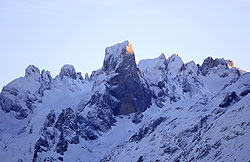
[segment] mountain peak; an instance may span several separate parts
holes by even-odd
[[[37,69],[37,67],[33,65],[29,65],[25,70],[25,75],[26,77],[34,74],[40,74],[40,71],[38,67]]]
[[[105,57],[102,70],[107,77],[105,90],[100,93],[106,92],[104,94],[103,100],[96,102],[91,105],[97,105],[101,102],[105,105],[111,109],[114,115],[125,115],[133,113],[140,113],[146,110],[151,104],[151,98],[149,89],[142,83],[138,71],[135,59],[135,57],[132,45],[129,41],[124,41],[123,43],[119,43],[105,49]],[[98,92],[91,97],[96,99]],[[92,89],[95,89],[95,86],[99,86],[97,81]],[[104,80],[102,83],[106,82]]]
[[[134,54],[134,49],[133,51],[132,43],[130,42],[128,42],[128,45],[126,47],[126,53],[130,55],[130,54]]]
[[[232,61],[223,59],[215,59],[208,57],[201,66],[192,61],[184,64],[178,53],[166,58],[163,54],[154,59],[141,60],[137,67],[132,45],[128,40],[110,47],[106,48],[105,58],[103,68],[92,72],[91,77],[86,74],[84,80],[80,72],[76,72],[74,66],[66,64],[62,67],[59,75],[53,78],[48,71],[39,69],[33,65],[28,66],[25,71],[25,77],[19,77],[5,86],[0,94],[0,153],[1,161],[70,161],[74,162],[85,161],[100,161],[104,162],[111,161],[248,161],[250,158],[249,154],[250,142],[246,142],[250,136],[250,73],[243,74],[240,70],[234,67]]]
[[[124,67],[129,65],[130,66],[136,66],[134,52],[131,42],[127,41],[121,42],[123,43],[118,43],[105,49],[105,57],[103,66],[103,70],[107,72],[114,71],[116,71],[121,65]]]
[[[65,76],[73,79],[76,79],[77,75],[75,69],[73,65],[65,64],[67,65],[65,65],[62,67],[59,75],[62,80]]]
[[[163,53],[157,58],[161,59],[166,60],[166,58],[164,53]]]
[[[171,74],[176,75],[180,73],[180,71],[184,64],[182,60],[179,56],[178,54],[173,54],[172,56],[167,59],[167,65],[168,73]]]
[[[119,57],[122,53],[123,55],[127,54],[131,55],[134,54],[133,47],[132,48],[132,43],[129,41],[127,40],[121,43],[118,43],[112,46],[106,48],[105,50],[106,54],[105,58],[108,57],[113,56],[117,56]],[[123,52],[121,51],[126,50]]]
[[[29,65],[25,70],[25,77],[33,77],[37,80],[39,80],[40,75],[40,71],[38,67],[37,69],[37,67],[33,65]]]
[[[202,69],[206,70],[212,68],[213,68],[220,65],[225,66],[230,69],[233,67],[234,67],[234,62],[230,60],[226,60],[223,58],[216,58],[214,59],[210,56],[206,58],[202,64]]]
[[[177,54],[176,53],[172,54],[169,58],[169,60],[173,60],[177,59],[181,60],[180,56]]]

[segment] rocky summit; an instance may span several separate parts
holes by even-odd
[[[54,79],[47,70],[41,70],[33,65],[28,66],[25,71],[25,76],[14,80],[2,88],[0,95],[0,153],[1,161],[8,162],[16,161],[21,162],[31,161],[36,162],[42,162],[46,161],[53,162],[59,161],[86,162],[105,162],[109,161],[120,162],[136,161],[141,162],[159,161],[163,162],[194,161],[250,161],[250,117],[250,73],[235,67],[233,61],[222,58],[207,57],[201,65],[192,61],[185,64],[177,53],[167,57],[163,54],[153,59],[142,60],[137,64],[135,60],[135,54],[131,42],[125,41],[106,48],[103,66],[83,78],[80,72],[77,72],[73,65],[64,65]]]
[[[106,88],[107,93],[108,97],[116,98],[117,103],[111,103],[110,106],[114,113],[114,115],[125,115],[138,112],[139,113],[145,111],[147,107],[151,106],[151,99],[150,92],[146,84],[144,84],[140,81],[140,77],[138,72],[132,45],[130,42],[126,41],[125,42],[117,44],[111,47],[106,48],[105,59],[104,58],[103,68],[102,68],[106,75],[112,76],[107,79]]]

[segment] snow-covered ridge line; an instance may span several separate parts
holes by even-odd
[[[5,86],[0,94],[0,134],[0,156],[3,161],[31,161],[35,162],[50,161],[73,161],[78,162],[117,161],[121,162],[134,161],[146,162],[151,161],[246,161],[250,159],[249,150],[250,143],[246,142],[250,137],[250,120],[248,116],[250,109],[249,95],[250,91],[250,73],[246,73],[233,66],[233,61],[221,59],[206,58],[201,66],[192,61],[185,64],[177,53],[167,57],[163,54],[154,59],[141,60],[137,66],[132,45],[128,40],[105,49],[105,57],[102,68],[92,72],[90,78],[87,73],[84,80],[80,72],[76,72],[74,65],[64,65],[56,77],[52,78],[49,71],[39,69],[33,65],[28,66],[25,71],[25,76],[17,79]]]

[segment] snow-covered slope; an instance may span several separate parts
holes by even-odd
[[[223,59],[215,59],[208,57],[201,66],[196,64],[192,61],[185,64],[178,55],[174,54],[167,59],[163,53],[156,59],[141,60],[137,66],[132,45],[128,40],[110,47],[106,48],[103,67],[83,79],[82,75],[71,65],[64,65],[58,76],[52,78],[49,71],[41,70],[31,64],[25,71],[25,76],[14,80],[4,87],[0,95],[0,153],[1,161],[7,162],[18,161],[73,161],[77,162],[110,161],[126,162],[131,161],[145,162],[152,161],[250,161],[249,139],[250,135],[250,74],[234,67],[232,61]]]

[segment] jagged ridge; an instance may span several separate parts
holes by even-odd
[[[240,139],[248,139],[250,122],[246,115],[249,111],[250,75],[234,67],[232,61],[207,57],[201,66],[192,62],[184,63],[178,55],[174,54],[167,59],[163,53],[157,59],[143,60],[136,66],[134,51],[132,45],[128,40],[110,47],[106,48],[104,62],[102,68],[92,73],[90,77],[86,74],[84,80],[80,72],[79,74],[71,64],[63,66],[58,76],[52,78],[49,71],[42,70],[42,73],[37,67],[30,65],[25,71],[25,76],[15,80],[4,87],[0,95],[0,107],[2,111],[2,118],[6,120],[1,123],[0,135],[1,139],[0,145],[4,152],[0,153],[4,160],[8,159],[30,161],[42,161],[46,160],[55,161],[69,161],[83,159],[87,161],[154,161],[158,160],[165,161],[178,161],[193,160],[200,161],[226,159],[234,156],[227,155],[227,150],[223,147],[233,144],[242,149],[242,153],[236,152],[230,154],[239,156],[236,160],[246,160],[248,155]],[[237,119],[237,116],[242,118],[238,121],[230,119]],[[218,139],[215,133],[219,134]],[[20,152],[21,147],[24,152]],[[230,121],[230,125],[226,124]]]

